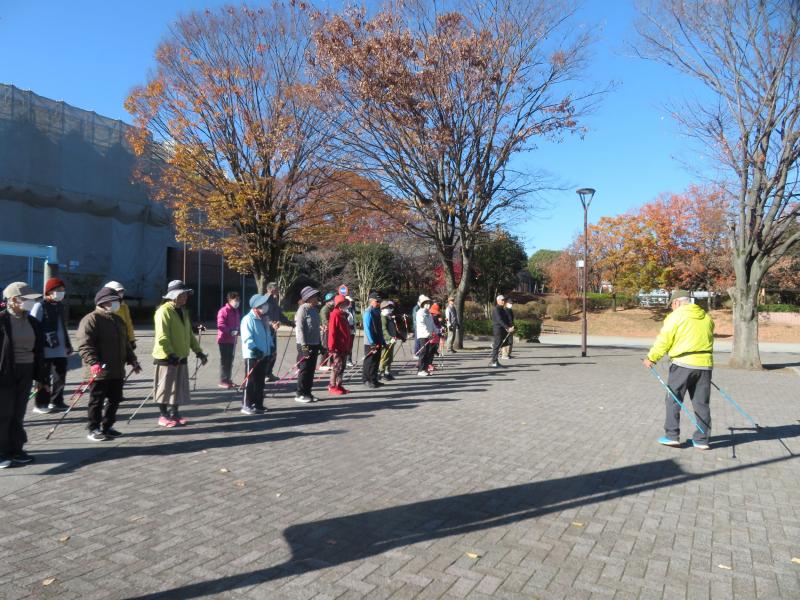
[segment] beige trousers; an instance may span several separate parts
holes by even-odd
[[[189,401],[190,395],[190,389],[188,368],[188,364],[181,364],[176,366],[172,366],[157,364],[156,367],[154,381],[155,390],[154,395],[154,401],[158,404],[165,404],[173,406],[177,406],[185,404]]]

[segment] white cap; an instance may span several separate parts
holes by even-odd
[[[501,294],[496,297],[496,301],[503,301],[505,300],[505,296]]]
[[[110,288],[118,292],[123,291],[125,290],[124,286],[120,283],[116,281],[109,281],[109,282],[103,285],[102,287]]]
[[[431,302],[431,299],[427,296],[423,294],[419,295],[418,304],[420,306],[427,302]]]

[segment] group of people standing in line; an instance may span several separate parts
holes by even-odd
[[[11,283],[3,292],[7,307],[0,312],[0,469],[34,460],[23,448],[27,440],[23,424],[29,400],[34,399],[33,413],[49,414],[67,411],[64,393],[69,357],[77,351],[85,367],[85,381],[77,395],[89,392],[87,414],[88,440],[102,442],[123,435],[114,426],[128,375],[141,372],[130,309],[124,300],[125,289],[119,282],[109,281],[94,295],[95,309],[80,320],[74,347],[67,328],[65,308],[66,283],[57,277],[46,281],[42,295],[23,282]],[[328,392],[333,395],[348,394],[344,384],[346,367],[355,367],[352,358],[357,329],[355,311],[351,297],[328,292],[321,302],[318,289],[303,287],[294,321],[289,320],[280,307],[277,284],[269,283],[265,294],[254,294],[249,300],[249,312],[241,316],[239,293],[231,292],[217,316],[217,341],[220,353],[220,387],[234,390],[233,367],[238,343],[246,376],[242,387],[242,413],[253,415],[265,413],[264,396],[266,384],[280,380],[274,372],[277,356],[277,330],[284,325],[294,329],[298,359],[290,373],[296,377],[296,401],[303,404],[318,401],[311,391],[319,358],[321,370],[330,370]],[[366,387],[377,388],[394,379],[393,360],[410,333],[414,333],[417,374],[428,377],[435,369],[432,361],[445,347],[452,353],[457,329],[461,326],[452,297],[444,312],[424,294],[420,296],[409,323],[405,314],[400,322],[395,314],[396,304],[373,291],[363,312],[364,350],[361,378]],[[159,409],[158,425],[169,428],[188,424],[180,409],[190,398],[189,358],[192,352],[201,366],[209,360],[194,332],[186,304],[192,291],[180,279],[170,282],[161,305],[155,310],[152,358],[155,366],[152,396]]]

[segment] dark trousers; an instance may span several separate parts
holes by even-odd
[[[49,383],[51,392],[41,389],[37,392],[35,400],[35,405],[40,408],[45,408],[50,404],[61,406],[64,405],[64,391],[67,369],[67,358],[51,358],[44,361],[46,369],[49,375]]]
[[[696,430],[693,435],[695,442],[707,444],[709,440],[711,427],[710,398],[712,371],[706,370],[692,369],[672,364],[669,371],[668,385],[682,403],[687,391],[692,402],[695,417],[705,433]],[[680,431],[680,417],[681,409],[671,396],[667,394],[665,399],[666,415],[664,428],[666,437],[673,440],[678,440]]]
[[[417,370],[420,371],[426,370],[428,366],[432,364],[436,350],[436,345],[432,343],[428,343],[431,338],[419,338],[420,346],[420,350],[418,350]]]
[[[498,361],[498,357],[499,351],[502,345],[504,345],[504,341],[508,333],[508,331],[495,329],[493,332],[494,336],[492,348],[492,354],[490,362],[494,363]]]
[[[244,362],[245,373],[249,373],[249,377],[243,395],[243,406],[247,407],[260,409],[264,408],[264,394],[265,380],[267,369],[267,356],[262,359],[245,359]]]
[[[319,346],[311,346],[308,357],[303,361],[305,355],[302,351],[302,347],[299,343],[297,346],[298,353],[297,358],[298,365],[297,388],[297,395],[311,395],[314,377],[319,350]]]
[[[114,379],[112,380],[97,380],[93,385],[90,394],[88,404],[88,429],[91,431],[98,429],[107,430],[114,426],[116,419],[116,415],[119,405],[123,399],[123,379]]]
[[[235,352],[235,344],[225,343],[218,343],[220,354],[220,382],[231,382],[233,361]]]
[[[23,424],[32,383],[33,369],[33,364],[19,364],[14,367],[14,372],[8,382],[0,384],[0,458],[9,458],[22,451],[27,439]]]
[[[380,354],[375,345],[365,344],[364,349],[364,357],[362,371],[362,383],[378,383],[378,370],[380,358]]]

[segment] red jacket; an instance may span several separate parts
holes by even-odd
[[[337,307],[331,311],[328,326],[328,347],[330,351],[346,354],[350,352],[351,346],[351,335],[346,312]]]

